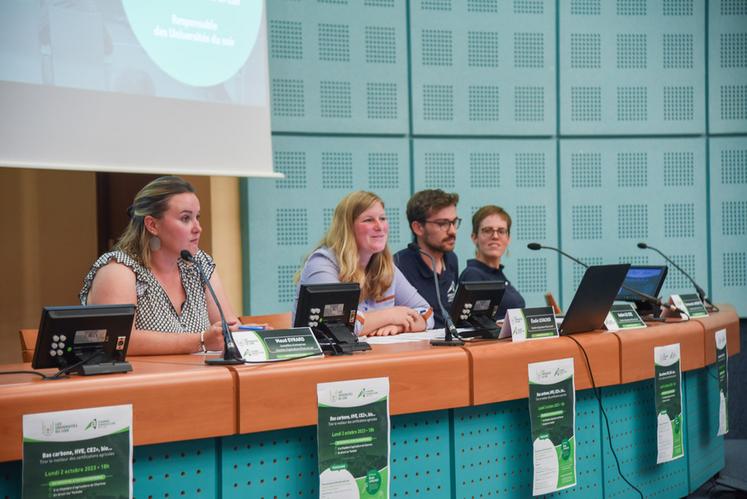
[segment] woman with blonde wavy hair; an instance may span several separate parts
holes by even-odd
[[[389,335],[423,330],[433,327],[432,311],[428,304],[395,266],[387,244],[389,227],[382,200],[375,194],[364,191],[356,191],[345,196],[337,205],[329,228],[316,250],[309,255],[300,274],[299,285],[345,282],[357,282],[362,289],[356,322],[356,331],[360,336],[375,335]]]

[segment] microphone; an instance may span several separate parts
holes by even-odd
[[[547,246],[543,246],[535,242],[526,244],[528,249],[536,251],[542,249],[549,249],[557,252],[566,257],[570,259],[576,263],[579,264],[585,268],[588,268],[588,265],[576,258],[564,252],[558,248]]]
[[[673,305],[664,304],[660,299],[635,289],[629,287],[622,284],[621,288],[642,298],[647,302],[655,305],[661,309],[667,308],[673,312],[681,312],[678,308]],[[590,268],[587,264],[555,247],[543,246],[535,242],[527,244],[528,249],[532,250],[549,249],[557,252],[585,268]]]
[[[464,345],[464,341],[460,337],[450,315],[443,305],[440,294],[440,289],[436,272],[436,264],[433,256],[425,252],[415,243],[409,243],[408,248],[428,257],[431,262],[436,296],[441,313],[444,318],[445,326],[444,330],[445,334],[444,340],[431,340],[431,344],[435,346],[457,346]]]
[[[186,261],[191,263],[195,266],[202,281],[207,287],[218,309],[220,315],[224,345],[224,355],[222,359],[206,359],[205,363],[211,365],[233,365],[244,364],[244,360],[234,342],[222,309],[219,301],[210,282],[206,277],[200,265],[194,259],[193,255],[188,250],[182,250],[180,253],[181,258]]]
[[[680,272],[685,275],[692,284],[696,291],[699,297],[703,303],[714,307],[706,295],[705,291],[696,283],[692,277],[679,266],[675,262],[662,252],[658,249],[643,242],[639,242],[637,245],[638,248],[643,249],[650,249],[656,252],[662,256],[665,260],[673,266]]]

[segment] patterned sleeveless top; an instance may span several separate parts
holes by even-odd
[[[176,310],[166,292],[150,270],[140,264],[134,258],[123,252],[118,250],[103,254],[98,258],[85,278],[80,295],[81,304],[86,305],[91,286],[97,271],[113,260],[128,267],[135,273],[136,279],[135,288],[137,299],[135,321],[135,329],[178,333],[182,332],[193,333],[207,330],[211,324],[208,316],[206,290],[194,265],[179,259],[177,263],[186,297],[181,310]],[[215,268],[212,257],[199,250],[195,256],[196,263],[200,265],[207,279],[211,277]]]

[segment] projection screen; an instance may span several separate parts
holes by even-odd
[[[272,165],[265,3],[259,0],[1,0],[0,5],[0,166],[83,170],[241,176],[274,176]]]

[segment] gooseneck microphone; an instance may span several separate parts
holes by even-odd
[[[687,277],[687,279],[691,282],[697,293],[699,297],[703,303],[709,305],[714,308],[718,308],[712,304],[710,300],[706,295],[705,291],[697,284],[691,276],[671,259],[666,255],[658,249],[643,242],[639,242],[637,245],[638,248],[643,249],[650,249],[656,252],[662,256],[665,260],[673,266],[680,272]]]
[[[425,252],[415,243],[410,243],[407,247],[422,254],[430,259],[433,276],[436,295],[441,314],[444,318],[445,326],[444,331],[445,335],[444,340],[431,340],[431,344],[435,346],[457,346],[464,345],[464,341],[460,338],[457,330],[450,315],[443,305],[440,294],[440,289],[436,272],[436,264],[433,256]]]
[[[192,254],[186,250],[182,250],[180,253],[181,258],[186,261],[192,263],[197,270],[202,281],[208,289],[218,309],[221,321],[223,340],[224,338],[224,355],[222,359],[206,359],[205,363],[211,365],[233,365],[244,364],[244,360],[234,342],[226,320],[220,303],[209,280],[205,275],[200,265],[195,260]]]
[[[664,304],[661,300],[653,296],[627,286],[623,284],[621,288],[640,297],[647,302],[653,304],[661,309],[666,308],[673,312],[683,312],[673,305]],[[535,242],[527,244],[528,249],[533,250],[547,249],[555,251],[577,263],[585,268],[589,267],[587,264],[555,247],[541,245]]]

